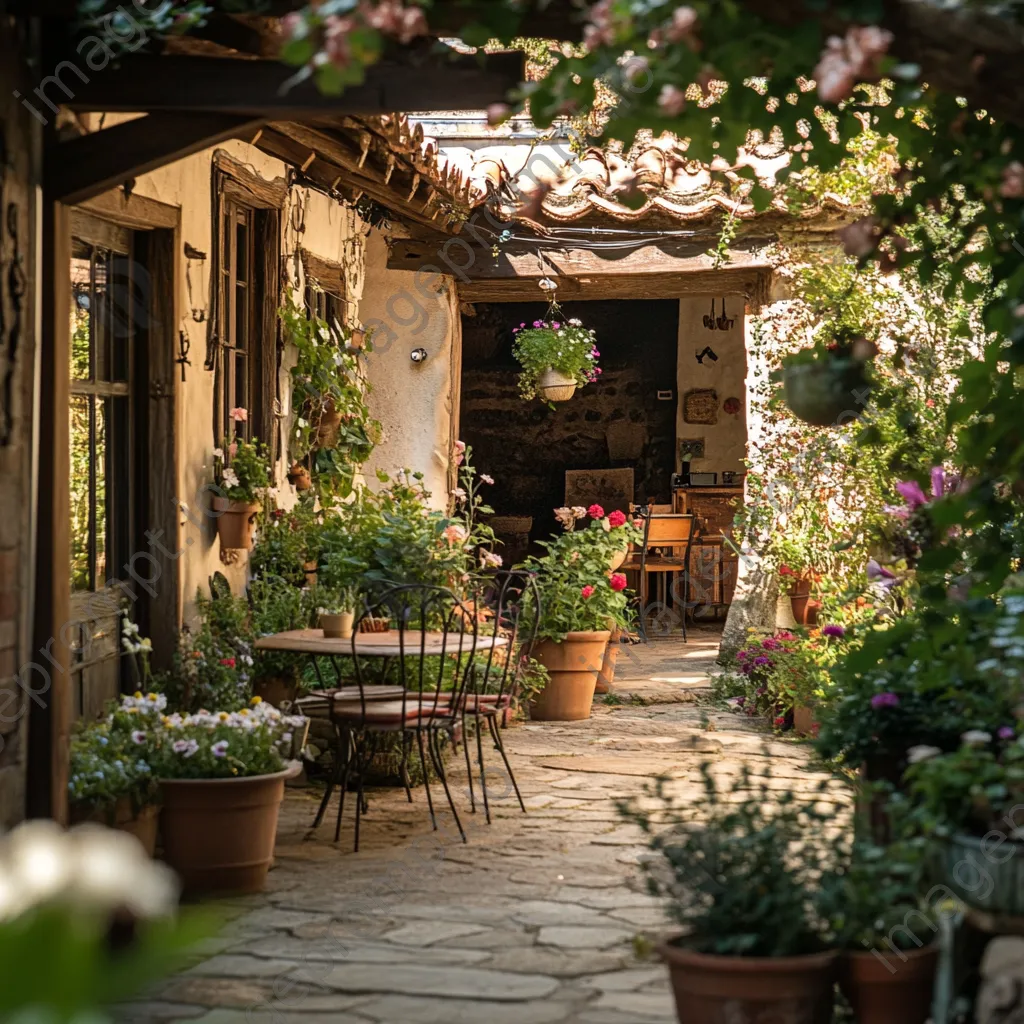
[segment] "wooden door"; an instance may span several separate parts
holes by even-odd
[[[71,665],[73,714],[93,719],[122,688],[121,610],[127,606],[134,619],[137,613],[131,606],[136,590],[127,581],[127,567],[140,537],[140,478],[146,445],[139,443],[139,415],[145,404],[137,398],[145,363],[136,353],[136,337],[145,337],[146,300],[137,295],[137,269],[133,259],[133,232],[107,222],[76,213],[72,220],[70,283],[71,295],[70,398],[70,503]]]

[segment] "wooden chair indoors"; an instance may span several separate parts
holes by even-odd
[[[693,541],[698,532],[698,521],[695,515],[653,511],[657,506],[631,506],[632,513],[642,518],[644,535],[639,550],[632,549],[621,569],[639,574],[638,592],[640,605],[639,624],[641,635],[647,640],[647,612],[649,601],[649,576],[653,573],[659,574],[655,584],[661,607],[667,607],[669,590],[669,576],[673,573],[683,573],[685,584],[682,590],[681,607],[678,611],[685,643],[687,639],[686,618],[686,603],[690,571],[690,554]]]

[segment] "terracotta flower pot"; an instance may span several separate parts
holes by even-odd
[[[570,400],[573,396],[577,386],[575,378],[548,367],[537,379],[537,391],[543,399],[553,402],[562,402]]]
[[[814,708],[807,705],[796,705],[793,709],[793,726],[794,732],[801,736],[807,736],[814,735],[816,731],[817,725]]]
[[[621,652],[621,639],[623,635],[622,630],[616,628],[611,631],[611,635],[597,680],[596,693],[604,694],[610,692],[612,688],[618,659]]]
[[[324,405],[320,415],[317,436],[317,443],[320,448],[334,448],[337,444],[342,416],[336,409],[332,400],[328,399]]]
[[[925,1024],[931,1014],[933,991],[940,947],[934,944],[923,948],[900,953],[888,949],[877,956],[872,952],[843,952],[839,966],[839,986],[853,1009],[857,1021],[866,1024]]]
[[[311,476],[308,468],[297,462],[291,466],[288,475],[289,482],[299,491],[309,490],[312,485]]]
[[[812,626],[817,623],[818,615],[822,603],[812,596],[812,582],[808,579],[802,578],[793,582],[790,587],[789,595],[792,613],[794,618],[799,625]]]
[[[320,613],[320,624],[325,638],[351,639],[353,634],[354,611],[346,611],[336,614]]]
[[[148,856],[153,857],[156,846],[160,806],[156,804],[147,804],[136,811],[129,797],[120,797],[112,809],[85,808],[72,805],[69,809],[69,818],[72,825],[88,822],[95,822],[133,835],[142,845]]]
[[[258,515],[261,510],[261,505],[257,503],[233,502],[221,497],[212,497],[212,507],[214,511],[220,513],[217,519],[217,526],[221,547],[225,549],[251,549]]]
[[[190,894],[215,892],[252,893],[262,891],[273,857],[279,809],[283,799],[285,780],[297,773],[299,765],[290,765],[287,769],[273,774],[239,778],[188,780],[161,780],[164,799],[160,820],[164,846],[164,858],[180,877],[185,891]]]
[[[777,1021],[781,1024],[829,1024],[832,1020],[838,952],[831,952],[795,957],[763,958],[702,954],[674,945],[662,945],[658,951],[668,966],[680,1024],[725,1024],[731,1022]]]
[[[544,640],[534,646],[530,656],[546,668],[550,677],[548,683],[533,699],[530,706],[531,719],[542,721],[569,721],[589,718],[597,682],[611,634],[609,630],[588,632],[570,632],[562,642]]]

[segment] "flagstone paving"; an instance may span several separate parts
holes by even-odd
[[[702,704],[714,663],[718,633],[698,629],[685,646],[677,637],[634,647],[621,658],[613,703],[598,697],[591,720],[571,723],[529,723],[510,727],[503,735],[529,812],[523,816],[493,750],[486,752],[492,776],[492,825],[469,811],[464,759],[454,758],[449,772],[470,841],[464,846],[449,816],[432,833],[422,788],[409,805],[402,790],[373,790],[363,826],[360,854],[352,854],[352,821],[347,817],[340,844],[334,844],[332,814],[313,838],[306,838],[320,793],[314,787],[290,790],[281,814],[276,863],[266,893],[224,903],[229,922],[204,951],[207,957],[155,990],[150,1000],[123,1007],[122,1019],[134,1021],[195,1021],[201,1024],[317,1024],[667,1024],[675,1019],[665,971],[646,951],[674,929],[659,901],[647,894],[639,864],[647,852],[639,829],[619,818],[615,801],[640,794],[647,779],[667,773],[676,793],[700,806],[699,765],[710,760],[716,775],[736,777],[744,764],[762,776],[771,765],[777,787],[790,786],[811,796],[826,777],[809,770],[807,747],[767,737],[752,721]],[[842,814],[846,798],[836,783],[826,795]]]

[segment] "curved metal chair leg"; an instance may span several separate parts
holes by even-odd
[[[412,737],[410,733],[403,731],[401,735],[402,737],[402,759],[400,767],[400,773],[409,804],[413,802],[410,777],[408,771],[408,762],[411,751]]]
[[[491,816],[489,808],[489,803],[486,784],[486,770],[483,752],[482,735],[480,716],[475,716],[476,732],[476,741],[478,756],[478,761],[486,820],[487,824],[491,824]]]
[[[416,736],[420,757],[421,765],[423,773],[424,783],[432,826],[435,832],[438,827],[432,799],[429,781],[429,772],[424,749],[423,734],[422,730],[416,729]]]
[[[428,744],[435,769],[441,781],[452,813],[463,842],[468,842],[466,834],[463,828],[451,794],[439,747],[440,734],[438,730],[432,728],[428,734]]]
[[[473,772],[469,747],[469,743],[465,733],[465,717],[463,717],[463,748],[465,756],[467,771],[468,788],[471,806],[471,813],[476,813],[476,808],[473,777]]]
[[[500,733],[500,729],[497,724],[495,717],[488,717],[488,722],[493,739],[498,750],[501,756],[523,813],[527,813],[527,811],[511,766],[504,748]]]
[[[338,729],[335,739],[335,762],[332,767],[323,796],[310,830],[316,830],[322,823],[334,789],[338,784],[340,778],[347,765],[349,752],[347,735]]]

